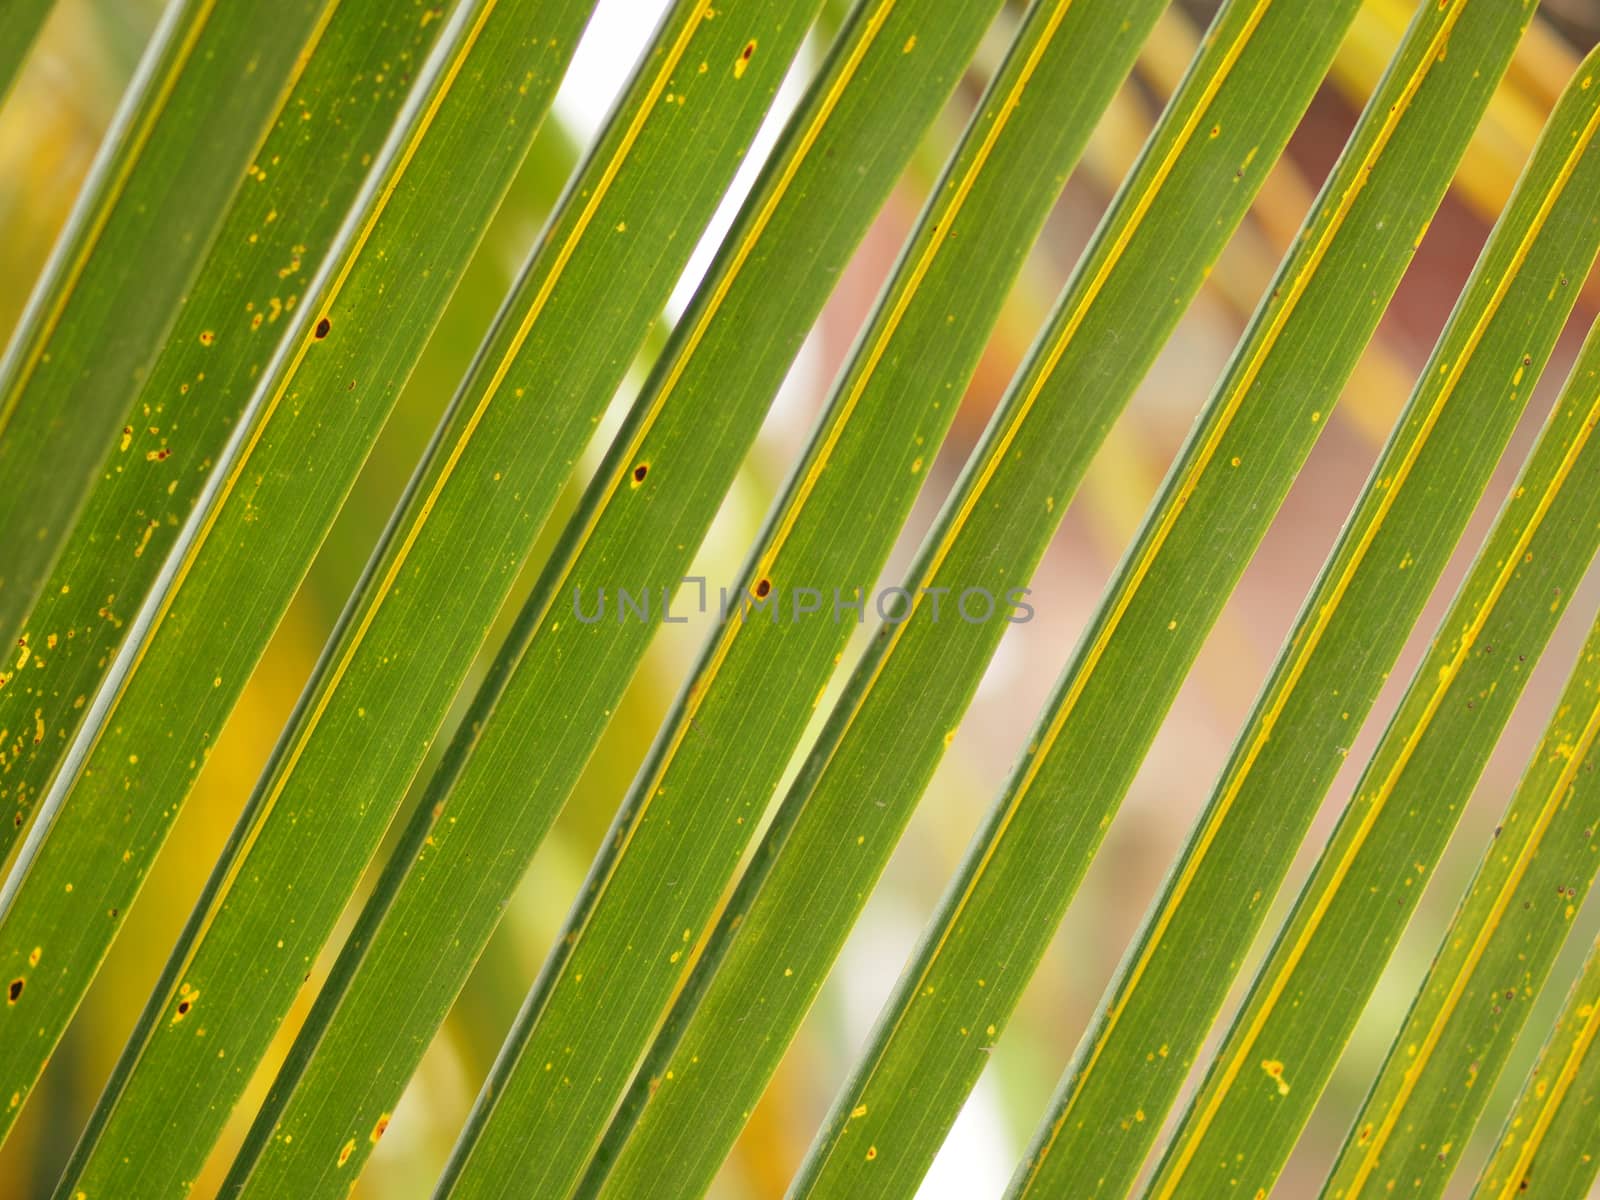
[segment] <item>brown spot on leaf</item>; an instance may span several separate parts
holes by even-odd
[[[198,999],[201,992],[190,984],[186,983],[179,987],[179,1000],[171,1020],[174,1025],[183,1020],[190,1011],[194,1002]]]

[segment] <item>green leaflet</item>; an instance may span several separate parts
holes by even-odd
[[[1438,202],[1523,28],[1529,11],[1497,3],[1461,3],[1421,10],[1272,284],[1077,647],[1007,783],[977,835],[802,1167],[795,1194],[834,1194],[920,1178],[987,1061],[987,1052],[1012,1012],[1196,654],[1322,428]],[[1122,1193],[1128,1181],[1099,1180],[1116,1169],[1103,1165],[1063,1194]]]
[[[160,349],[183,294],[213,237],[263,134],[338,0],[285,0],[267,5],[176,0],[167,8],[0,365],[0,550],[0,644],[10,645],[41,586],[97,469],[117,442],[116,423],[138,389],[143,372]]]
[[[1228,1177],[1245,1179],[1252,1188],[1270,1186],[1328,1077],[1459,816],[1460,811],[1549,635],[1600,542],[1600,492],[1587,440],[1596,416],[1593,370],[1600,341],[1591,340],[1581,376],[1575,376],[1576,412],[1567,403],[1535,450],[1439,630],[1307,885],[1303,888],[1168,1153],[1155,1186],[1157,1195],[1184,1194],[1225,1161]],[[1559,275],[1545,274],[1544,287],[1556,291]]]
[[[1324,795],[1490,478],[1576,297],[1582,279],[1600,242],[1596,182],[1600,156],[1585,153],[1596,108],[1591,95],[1574,86],[1555,115],[1479,263],[1344,531],[1291,634],[1196,828],[1076,1054],[1014,1182],[1014,1190],[1049,1195],[1105,1178],[1108,1195],[1137,1169],[1194,1060]]]
[[[1473,1200],[1586,1200],[1600,1171],[1600,1123],[1594,1119],[1600,1099],[1600,1053],[1595,1052],[1596,1033],[1600,1033],[1600,946],[1599,942],[1589,956],[1510,1115],[1495,1154],[1486,1165],[1473,1192]],[[1592,637],[1587,652],[1592,656],[1597,645]]]
[[[1536,0],[1227,0],[1201,44],[1164,0],[663,0],[664,23],[504,303],[513,259],[489,237],[534,235],[507,190],[593,0],[326,0],[94,436],[85,420],[68,464],[87,471],[40,554],[21,645],[0,639],[0,1136],[42,1186],[78,1125],[61,1120],[102,1049],[84,995],[140,1020],[56,1192],[58,1199],[183,1195],[210,1187],[215,1144],[345,912],[357,918],[223,1187],[267,1200],[432,1184],[420,1168],[453,1135],[421,1111],[412,1131],[409,1080],[490,1077],[436,1195],[687,1196],[722,1190],[724,1166],[775,1195],[805,1100],[787,1085],[762,1098],[935,767],[1093,454],[1096,540],[1144,505],[1145,456],[1101,446],[1213,261],[1231,316],[1265,294],[792,1191],[794,1195],[906,1196],[973,1085],[1202,642],[1297,471],[1343,381],[1390,383],[1393,354],[1350,362],[1370,333]],[[1342,762],[1537,385],[1600,245],[1593,58],[1564,93],[1569,50],[1530,37],[1479,134],[1531,145],[1532,115],[1562,98],[1008,1195],[1258,1197],[1299,1186],[1277,1176],[1600,534],[1600,326],[1372,764]],[[1442,1193],[1600,863],[1590,795],[1600,729],[1600,623],[1323,1195]],[[1188,71],[904,580],[869,593],[1064,171],[1137,48],[1147,92]],[[933,191],[825,409],[739,572],[682,579],[800,342],[891,187]],[[1479,1192],[1574,1196],[1592,1191],[1599,963],[1588,967]],[[186,80],[207,31],[234,17],[220,0],[137,0],[168,18],[39,303],[91,304],[62,283],[170,116],[152,89]],[[222,728],[232,732],[188,816],[235,831],[142,1014],[128,1008],[129,906]],[[651,336],[666,291],[804,36],[834,48],[676,333]],[[263,773],[216,792],[280,664],[240,696],[293,592],[316,608],[349,566],[368,565]],[[1161,1162],[1145,1162],[1332,778],[1367,767],[1342,822]],[[1287,241],[1316,187],[1290,162],[1271,170],[1354,14],[1334,71],[1363,100],[1406,22],[1413,30],[1272,285],[1263,242]],[[637,712],[668,699],[655,672],[631,679],[670,603],[734,587],[663,728]],[[770,796],[849,642],[857,602],[883,620],[779,805]],[[1122,176],[1149,123],[1145,95],[1117,95],[1089,148],[1096,183]],[[594,478],[568,479],[619,379],[661,357]],[[525,937],[489,941],[503,910],[539,942],[556,903],[578,891],[526,1006]],[[433,743],[483,641],[512,630],[439,763]],[[1035,291],[1006,306],[1008,356],[1042,318]],[[1461,184],[1480,202],[1507,184],[1468,152]],[[573,853],[616,816],[580,890]],[[383,527],[363,498],[411,478]],[[401,829],[386,829],[420,769],[429,777]],[[17,453],[0,358],[0,451]]]
[[[1382,1193],[1404,1185],[1410,1195],[1440,1195],[1460,1159],[1451,1149],[1465,1147],[1529,1012],[1531,1001],[1544,985],[1599,864],[1595,831],[1600,818],[1592,752],[1600,721],[1600,653],[1595,635],[1572,675],[1545,736],[1517,788],[1388,1056],[1323,1190],[1330,1198]],[[1579,458],[1563,490],[1576,499],[1600,495],[1593,430],[1600,417],[1600,331],[1594,329],[1540,447],[1576,447]],[[1575,530],[1581,517],[1552,508],[1546,520]],[[1589,525],[1600,523],[1600,503],[1584,498]],[[1579,530],[1572,535],[1593,548],[1600,534]],[[1539,486],[1530,464],[1521,487]]]
[[[0,1015],[0,1094],[15,1097],[3,1119],[12,1122],[98,966],[205,757],[205,752],[280,617],[540,122],[593,4],[585,0],[464,0],[452,13],[324,266],[302,294],[288,329],[95,698],[0,895],[0,974],[26,977],[26,993]],[[202,1001],[191,989],[177,1015],[180,1020]]]
[[[738,20],[704,20],[704,0],[679,0],[538,244],[434,440],[232,838],[69,1168],[64,1186],[97,1195],[124,1191],[126,1163],[136,1163],[145,1188],[156,1171],[185,1179],[196,1173],[357,884],[584,444],[659,312],[804,36],[813,12],[802,5],[769,5]],[[273,1168],[291,1172],[291,1180],[270,1185],[272,1195],[311,1196],[315,1184],[354,1179],[373,1143],[362,1136],[360,1157],[315,1156],[313,1139],[272,1146]],[[169,1021],[187,993],[223,990],[246,977],[251,983],[197,1029]],[[364,1062],[334,1090],[347,1104],[380,1081]],[[737,77],[732,68],[751,39],[761,46]],[[302,898],[291,922],[283,919],[283,895]],[[397,1093],[408,1072],[388,1081]]]
[[[147,1011],[67,1179],[92,1195],[116,1192],[123,1163],[135,1161],[147,1182],[154,1157],[182,1155],[172,1170],[196,1171],[356,885],[578,454],[653,322],[810,24],[810,12],[785,5],[741,22],[705,21],[703,0],[682,0],[671,12],[612,119],[530,259],[434,444],[276,753]],[[227,989],[235,998],[206,1025],[204,1038],[167,1020],[183,989]],[[729,69],[698,73],[698,62],[734,63],[753,36],[764,50],[740,81]],[[291,923],[281,918],[284,893],[305,896]],[[369,798],[362,811],[350,812],[349,794]],[[353,1179],[361,1162],[346,1162],[341,1175]],[[307,1195],[298,1181],[279,1194]],[[661,186],[670,167],[680,183]]]
[[[982,585],[998,596],[1025,583],[1095,446],[1239,219],[1319,79],[1354,8],[1236,3],[1227,7],[1031,354],[907,582],[912,592],[948,587],[948,597]],[[778,1061],[870,889],[999,637],[997,623],[938,622],[930,604],[920,603],[902,624],[887,624],[860,665],[712,938],[627,1100],[618,1135],[642,1105],[663,1157],[690,1152],[666,1140],[688,1125],[738,1129]],[[1282,101],[1268,109],[1247,100],[1263,86]],[[640,1172],[652,1156],[642,1148],[624,1171]]]
[[[442,26],[424,18],[430,0],[343,0],[263,143],[151,370],[121,415],[121,431],[22,633],[31,652],[0,691],[0,730],[12,731],[0,751],[0,802],[12,807],[0,822],[0,859],[10,850],[65,754],[83,714],[119,645],[128,619],[137,612],[268,360],[305,283],[318,266],[361,182],[360,164],[378,150],[405,95],[396,68],[410,73]]]
[[[630,1071],[691,964],[682,931],[706,927],[852,628],[863,614],[836,606],[835,596],[869,607],[867,596],[952,418],[1004,299],[1095,120],[1126,73],[1164,0],[1130,6],[1101,0],[1050,0],[1033,6],[934,192],[790,482],[771,512],[735,594],[766,594],[768,612],[727,613],[706,646],[643,772],[636,778],[567,930],[560,976],[550,988],[540,1020],[578,1054],[603,1037],[608,1060]],[[696,1109],[692,1147],[644,1148],[609,1185],[625,1194],[696,1195],[705,1188],[742,1124],[724,1104],[715,1130]],[[678,869],[697,855],[709,865],[693,872]]]
[[[3,103],[45,21],[53,7],[52,0],[18,0],[9,6],[0,25],[0,103]]]
[[[951,6],[947,0],[878,0],[861,8],[795,117],[587,494],[389,866],[322,1000],[302,1051],[337,1010],[345,1031],[370,1044],[371,1010],[392,1016],[393,978],[403,978],[412,1004],[404,1038],[388,1020],[379,1059],[365,1058],[360,1092],[322,1084],[281,1120],[275,1111],[306,1059],[298,1053],[270,1111],[251,1136],[252,1155],[270,1138],[279,1142],[258,1172],[242,1161],[230,1186],[274,1196],[281,1180],[324,1170],[351,1139],[365,1139],[385,1118],[499,916],[500,907],[575,781],[663,611],[622,623],[586,624],[566,610],[580,592],[661,596],[679,581],[808,326],[918,138],[951,90],[995,6]],[[575,1139],[564,1152],[540,1160],[545,1173],[535,1192],[580,1169],[589,1147]],[[576,1121],[547,1129],[547,1134],[582,1133]],[[508,783],[529,802],[505,804]],[[741,55],[728,68],[748,80]],[[597,1140],[610,1098],[589,1137]],[[325,1120],[323,1098],[338,1106]],[[883,93],[902,101],[885,109]]]

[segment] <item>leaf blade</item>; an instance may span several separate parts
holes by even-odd
[[[1015,768],[969,849],[796,1178],[796,1195],[896,1186],[904,1157],[913,1171],[927,1168],[1033,972],[1194,658],[1309,453],[1415,247],[1415,232],[1429,221],[1527,18],[1504,7],[1441,10],[1429,5],[1396,55],[1384,86],[1373,96],[1279,270],[1037,721]],[[1124,1190],[1138,1164],[1132,1155],[1087,1173],[1075,1193]]]
[[[0,638],[14,639],[52,564],[91,477],[117,440],[114,423],[137,388],[140,373],[159,349],[182,292],[198,267],[268,123],[336,5],[336,0],[292,0],[276,7],[217,5],[215,0],[183,0],[165,12],[0,364],[0,476],[9,482],[0,492],[0,557]],[[154,228],[144,215],[151,210],[167,214]],[[240,75],[236,64],[254,59],[257,69]]]
[[[1508,1119],[1495,1153],[1485,1166],[1473,1192],[1474,1200],[1511,1200],[1518,1196],[1534,1196],[1542,1200],[1579,1200],[1589,1194],[1600,1168],[1592,1110],[1600,1089],[1600,1054],[1594,1053],[1600,1028],[1600,949],[1592,950]]]
[[[375,89],[370,77],[389,64],[402,70],[426,52],[440,26],[393,7],[350,0],[335,12],[248,172],[251,185],[236,198],[147,379],[120,414],[123,435],[86,501],[20,634],[39,660],[11,673],[0,693],[0,728],[20,731],[0,766],[0,799],[13,809],[0,826],[0,860],[6,856],[31,816],[34,799],[48,789],[85,711],[122,640],[126,620],[143,602],[262,371],[276,348],[275,334],[298,298],[296,281],[317,268],[360,185],[360,174],[349,167],[378,151],[404,96],[397,82]]]
[[[1516,424],[1522,406],[1506,390],[1526,399],[1570,309],[1574,289],[1557,290],[1546,309],[1524,317],[1547,293],[1549,272],[1585,272],[1594,256],[1596,232],[1583,187],[1560,187],[1569,144],[1588,126],[1591,110],[1575,96],[1563,118],[1556,120],[1484,253],[1388,444],[1289,636],[1167,885],[1147,915],[1135,949],[1113,982],[1014,1178],[1014,1190],[1051,1189],[1093,1171],[1135,1109],[1158,1115],[1170,1108],[1267,910],[1355,734],[1445,565]],[[1525,272],[1520,250],[1538,222],[1546,194],[1562,196],[1563,207]]]
[[[0,892],[0,962],[20,971],[35,947],[44,946],[50,970],[35,973],[27,1000],[3,1014],[13,1030],[28,1022],[30,1034],[0,1038],[0,1073],[8,1093],[26,1098],[126,914],[200,766],[211,732],[231,707],[314,553],[461,270],[530,142],[589,11],[587,0],[460,0],[444,30],[332,251],[298,305],[289,328],[116,658]],[[532,71],[526,92],[494,71],[463,71],[472,53],[491,62],[517,63]],[[376,301],[401,279],[410,279],[411,321],[397,321]],[[257,521],[283,504],[294,519]],[[308,397],[346,396],[343,404],[310,404]],[[466,158],[480,165],[476,175],[456,169]]]
[[[704,20],[702,0],[681,0],[668,14],[593,154],[573,179],[437,432],[269,763],[74,1156],[67,1179],[92,1195],[123,1190],[122,1163],[140,1159],[148,1187],[151,1145],[182,1147],[163,1168],[180,1176],[193,1174],[301,988],[304,970],[327,940],[366,867],[581,449],[650,328],[809,24],[804,9],[785,5],[736,23]],[[281,1169],[293,1177],[267,1186],[276,1194],[314,1195],[324,1168],[353,1179],[373,1143],[363,1136],[361,1155],[316,1157],[309,1143],[246,1146],[233,1174]],[[208,989],[245,976],[252,987],[208,1021],[203,1043],[167,1022],[182,987]],[[763,49],[740,82],[727,73],[696,75],[697,61],[733,62],[751,36]],[[392,1078],[368,1063],[334,1088],[342,1101]],[[282,920],[282,895],[303,897],[291,922]],[[270,1150],[289,1159],[265,1170],[252,1157]],[[366,800],[352,813],[348,795]],[[682,181],[658,182],[670,170]]]
[[[1163,1160],[1154,1194],[1171,1195],[1198,1161],[1215,1162],[1219,1145],[1242,1146],[1247,1122],[1250,1148],[1233,1168],[1240,1177],[1269,1186],[1304,1122],[1421,893],[1418,883],[1433,870],[1527,676],[1523,666],[1537,661],[1570,595],[1600,543],[1600,504],[1583,486],[1598,450],[1587,437],[1596,413],[1592,370],[1600,340],[1590,341],[1584,370],[1568,381],[1578,405],[1548,425],[1420,665],[1394,717],[1253,984]],[[1242,1068],[1260,1052],[1265,1086]],[[1367,952],[1355,962],[1342,949],[1354,942]],[[1305,1006],[1306,987],[1317,988],[1318,1004]],[[1547,276],[1542,282],[1555,294],[1565,290]]]
[[[325,1134],[360,1141],[390,1107],[494,925],[502,902],[572,784],[619,689],[633,669],[649,628],[629,626],[598,652],[573,639],[584,630],[556,607],[574,577],[589,586],[644,578],[649,589],[681,574],[748,439],[829,287],[828,277],[790,265],[841,261],[881,201],[941,90],[953,86],[961,39],[974,39],[993,9],[966,9],[951,21],[950,44],[918,42],[921,63],[887,34],[872,68],[908,100],[886,140],[869,140],[859,118],[868,93],[851,90],[856,67],[838,52],[798,111],[701,289],[606,458],[446,760],[401,841],[353,942],[365,964],[385,945],[407,962],[411,929],[445,897],[453,922],[446,935],[427,943],[428,982],[415,992],[415,1043],[396,1047],[383,1068],[388,1075],[357,1098],[374,1106],[347,1128],[309,1119],[292,1130],[295,1153],[320,1164]],[[279,1154],[261,1175],[242,1163],[231,1186],[272,1194],[290,1156]],[[538,800],[510,812],[500,801],[506,773]],[[730,399],[716,407],[717,443],[689,442],[714,422],[703,402],[708,393]],[[763,342],[753,348],[742,331],[762,316]],[[673,468],[703,462],[717,465],[710,479]],[[820,224],[788,200],[792,194],[829,218]],[[541,723],[534,729],[514,718],[519,704]],[[536,768],[525,763],[530,743],[543,752]],[[874,36],[889,5],[877,5],[872,16]],[[942,8],[931,0],[918,0],[910,12]],[[549,651],[547,639],[558,638],[573,648]],[[900,81],[920,71],[913,87],[899,91]],[[648,481],[633,475],[644,462]]]
[[[1592,633],[1544,735],[1444,936],[1415,1001],[1325,1183],[1324,1195],[1354,1195],[1387,1177],[1423,1182],[1417,1194],[1438,1194],[1458,1162],[1449,1149],[1466,1143],[1487,1103],[1491,1091],[1570,930],[1578,895],[1592,885],[1595,873],[1593,830],[1600,815],[1595,803],[1592,754],[1600,720],[1596,696],[1600,638]],[[1587,358],[1591,382],[1600,368],[1600,354],[1580,355],[1579,370]],[[1549,911],[1551,894],[1555,894],[1554,923]]]
[[[1351,9],[1321,9],[1269,23],[1252,42],[1262,6],[1230,5],[1095,241],[975,456],[907,582],[912,585],[985,583],[995,592],[1025,580],[1098,437],[1137,380],[1182,305],[1199,285],[1206,262],[1244,212],[1257,179],[1232,190],[1238,159],[1259,143],[1265,161],[1274,157],[1332,52]],[[942,749],[940,731],[953,727],[997,638],[982,626],[949,625],[915,635],[914,622],[894,627],[901,653],[889,655],[883,636],[860,665],[738,890],[629,1097],[629,1106],[680,1104],[697,1122],[738,1124],[776,1066]],[[1288,78],[1282,109],[1240,105],[1241,122],[1223,121],[1213,139],[1212,91],[1239,55],[1238,72]],[[1031,474],[1010,485],[1031,500],[1012,506],[989,502],[981,484],[1003,462]],[[1012,526],[983,526],[956,542],[950,513],[982,513],[1027,513]],[[1073,352],[1074,333],[1087,349],[1114,329],[1122,339],[1115,366]],[[997,578],[974,569],[969,556],[991,552],[998,563],[1018,564]],[[954,544],[965,547],[964,569],[936,576],[932,572]],[[852,721],[872,722],[876,736],[852,736]],[[1168,266],[1173,244],[1194,253]],[[1160,272],[1143,270],[1153,258],[1164,262]]]
[[[774,623],[739,609],[722,617],[628,798],[567,926],[572,936],[547,1011],[574,1004],[573,989],[584,984],[580,1040],[599,1028],[636,1058],[689,965],[684,947],[661,962],[630,948],[679,940],[680,929],[704,927],[755,828],[759,799],[770,794],[850,633],[838,602],[846,594],[865,608],[867,581],[875,578],[955,411],[952,397],[965,386],[1006,291],[1088,133],[1161,5],[1033,5],[931,197],[791,479],[770,513],[735,594],[757,594],[764,583],[780,612]],[[738,1129],[734,1121],[712,1130],[700,1109],[693,1153],[644,1154],[650,1181],[608,1180],[606,1186],[693,1194],[703,1189]],[[656,883],[693,854],[728,868],[682,873],[666,896]],[[963,323],[952,326],[945,291],[960,283]],[[870,512],[872,527],[844,540],[836,531]],[[834,613],[807,622],[811,602],[820,607],[832,589]],[[730,743],[748,748],[736,763],[727,761],[716,748]],[[749,797],[735,803],[736,821],[715,797]],[[597,981],[595,963],[622,964]],[[597,1187],[595,1169],[579,1191]],[[999,229],[1002,213],[1019,228]],[[997,257],[1010,269],[991,271]]]

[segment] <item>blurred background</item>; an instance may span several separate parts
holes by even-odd
[[[1600,0],[1545,0],[1393,304],[1336,413],[1202,653],[1043,964],[935,1166],[922,1193],[930,1198],[998,1195],[1123,951],[1202,805],[1285,636],[1562,85],[1600,34]],[[716,1186],[716,1197],[778,1197],[977,824],[1004,779],[1033,717],[1415,8],[1416,0],[1368,0],[1286,156],[1096,460],[1033,584],[1034,621],[1013,627],[833,976]],[[227,833],[429,433],[561,185],[619,89],[666,0],[603,0],[535,149],[432,341],[343,515],[236,710],[136,908],[0,1161],[0,1198],[47,1196]],[[439,1036],[354,1195],[398,1198],[427,1195],[497,1047],[706,629],[701,623],[663,627],[572,801]],[[0,334],[9,333],[64,219],[160,9],[160,0],[61,0],[0,115]],[[1175,0],[1113,103],[1023,273],[884,581],[896,583],[1051,303],[1190,58],[1217,0]],[[1022,6],[1008,6],[818,321],[703,549],[695,574],[733,579],[946,155],[1009,40]],[[1280,1185],[1279,1195],[1313,1195],[1426,967],[1449,915],[1548,717],[1600,601],[1600,573],[1592,572],[1541,663],[1431,887]],[[1591,279],[1521,429],[1376,710],[1354,745],[1276,910],[1281,917],[1405,686],[1594,317],[1600,285]],[[1591,903],[1458,1174],[1454,1194],[1464,1195],[1579,960],[1600,927],[1600,904]],[[665,317],[681,312],[738,198],[818,60],[817,41],[800,58],[733,194],[691,262]],[[195,1193],[210,1195],[303,1014],[310,988]],[[642,361],[570,488],[569,505],[649,363]]]

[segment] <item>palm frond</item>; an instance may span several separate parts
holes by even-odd
[[[0,160],[48,175],[52,56],[75,37],[149,40],[56,242],[3,257],[42,271],[0,361],[0,704],[0,1176],[60,1196],[688,1196],[912,1196],[975,1136],[957,1118],[995,1108],[980,1080],[1010,1085],[991,1186],[1014,1196],[1134,1196],[1443,1194],[1478,1168],[1477,1196],[1581,1197],[1594,1185],[1596,956],[1555,1014],[1594,930],[1596,630],[1530,758],[1509,718],[1555,694],[1537,661],[1570,654],[1600,540],[1598,52],[1534,19],[1535,0],[1030,0],[305,0],[61,5],[22,88],[10,87],[54,5],[20,0],[0,18]],[[1199,812],[1148,908],[1070,1058],[1051,946],[1111,862],[1141,792]],[[994,717],[979,685],[1004,693],[1017,758],[983,763],[993,802],[946,841],[898,979],[853,978],[901,862],[928,853],[918,803],[962,791],[957,729]],[[1286,498],[1361,453],[1348,514],[1281,643],[1240,626],[1268,536],[1306,539]],[[1261,686],[1229,655],[1232,749],[1182,782],[1149,782],[1212,652],[1260,650]],[[1062,532],[1122,551],[1109,580],[1069,585],[1085,616],[1045,614],[1075,645],[1019,627],[1061,597],[1050,545]],[[1147,434],[1166,379],[1213,383],[1187,436]],[[1463,286],[1423,279],[1461,228],[1489,233]],[[815,1001],[864,1043],[811,1063]],[[1008,692],[1014,648],[1060,675]],[[1057,1030],[1020,1059],[1038,995]],[[0,222],[20,203],[22,170],[0,181]],[[1545,1046],[1519,1097],[1495,1086]],[[815,375],[817,416],[804,434],[792,418]],[[1476,790],[1499,824],[1462,820]]]
[[[1475,1200],[1507,1200],[1533,1192],[1553,1200],[1577,1200],[1590,1195],[1600,1168],[1594,1112],[1600,1069],[1600,1056],[1594,1053],[1596,1033],[1600,1033],[1600,950],[1592,950],[1581,977],[1575,982],[1568,999],[1508,1119],[1497,1150],[1484,1169],[1472,1194]]]
[[[1576,298],[1568,282],[1584,277],[1600,243],[1589,186],[1566,186],[1576,168],[1597,169],[1588,150],[1595,110],[1589,93],[1576,81],[1485,250],[1315,588],[1309,596],[1180,860],[1069,1070],[1028,1157],[1046,1192],[1064,1179],[1100,1178],[1110,1145],[1154,1137],[1120,1125],[1158,1122],[1173,1102],[1326,792],[1486,485]],[[1122,1171],[1136,1170],[1143,1153],[1130,1153]]]
[[[1412,1180],[1452,1164],[1452,1152],[1465,1145],[1530,1013],[1527,1002],[1542,991],[1577,912],[1576,897],[1588,891],[1595,875],[1594,740],[1600,729],[1600,711],[1594,703],[1596,647],[1592,638],[1568,683],[1550,725],[1500,822],[1407,1018],[1331,1172],[1326,1189],[1333,1196],[1355,1194],[1368,1183]],[[1583,402],[1596,395],[1595,331],[1545,444],[1564,438],[1585,449],[1596,418]],[[1577,492],[1586,482],[1570,474],[1567,486]],[[1542,523],[1557,523],[1564,515],[1552,511]]]
[[[657,34],[654,54],[558,209],[475,361],[318,668],[317,678],[279,745],[167,970],[165,985],[146,1010],[137,1039],[100,1107],[100,1122],[80,1149],[86,1187],[165,1126],[185,1128],[185,1172],[196,1170],[247,1081],[243,1066],[259,1062],[385,830],[572,465],[661,305],[764,111],[807,22],[781,10],[757,30],[764,56],[741,80],[722,71],[703,88],[674,83],[700,61],[737,62],[751,30],[703,20],[700,3],[679,3]],[[204,1039],[166,1035],[170,1014],[190,991],[251,971],[251,1004],[229,1006],[208,1022]],[[683,110],[663,97],[677,85],[699,119],[700,161],[685,162]],[[391,664],[426,642],[432,669],[411,672],[397,688]],[[279,919],[285,892],[309,897],[291,927]],[[537,422],[515,401],[531,388],[547,396]],[[552,345],[567,348],[566,374],[548,364]],[[678,189],[662,190],[657,177],[682,170]],[[377,1086],[380,1078],[363,1060],[360,1086]],[[303,840],[312,831],[323,851],[306,857]],[[352,814],[347,788],[370,799]],[[316,1139],[302,1134],[294,1153],[303,1156]],[[357,1082],[346,1079],[338,1094],[355,1098]]]
[[[301,294],[281,339],[123,640],[58,769],[0,893],[0,962],[33,984],[7,1015],[30,1022],[29,1037],[8,1037],[0,1047],[0,1079],[7,1094],[26,1096],[65,1028],[144,879],[204,759],[206,746],[254,665],[348,489],[449,290],[528,147],[591,6],[582,0],[504,6],[473,0],[453,11],[323,265]],[[167,1023],[169,1036],[198,1036],[177,1024],[200,1002],[198,983],[183,979]],[[483,64],[525,60],[533,70],[525,88]],[[404,320],[394,320],[377,298],[403,287],[410,297]],[[168,1138],[149,1147],[176,1157],[183,1148]],[[453,220],[438,222],[441,196]]]
[[[268,125],[336,6],[332,0],[290,0],[274,5],[218,5],[215,0],[186,0],[169,6],[132,82],[70,218],[0,363],[0,522],[12,532],[0,581],[0,637],[9,642],[19,631],[103,458],[103,437],[135,394],[244,175]],[[161,408],[155,406],[138,427],[162,424]]]

